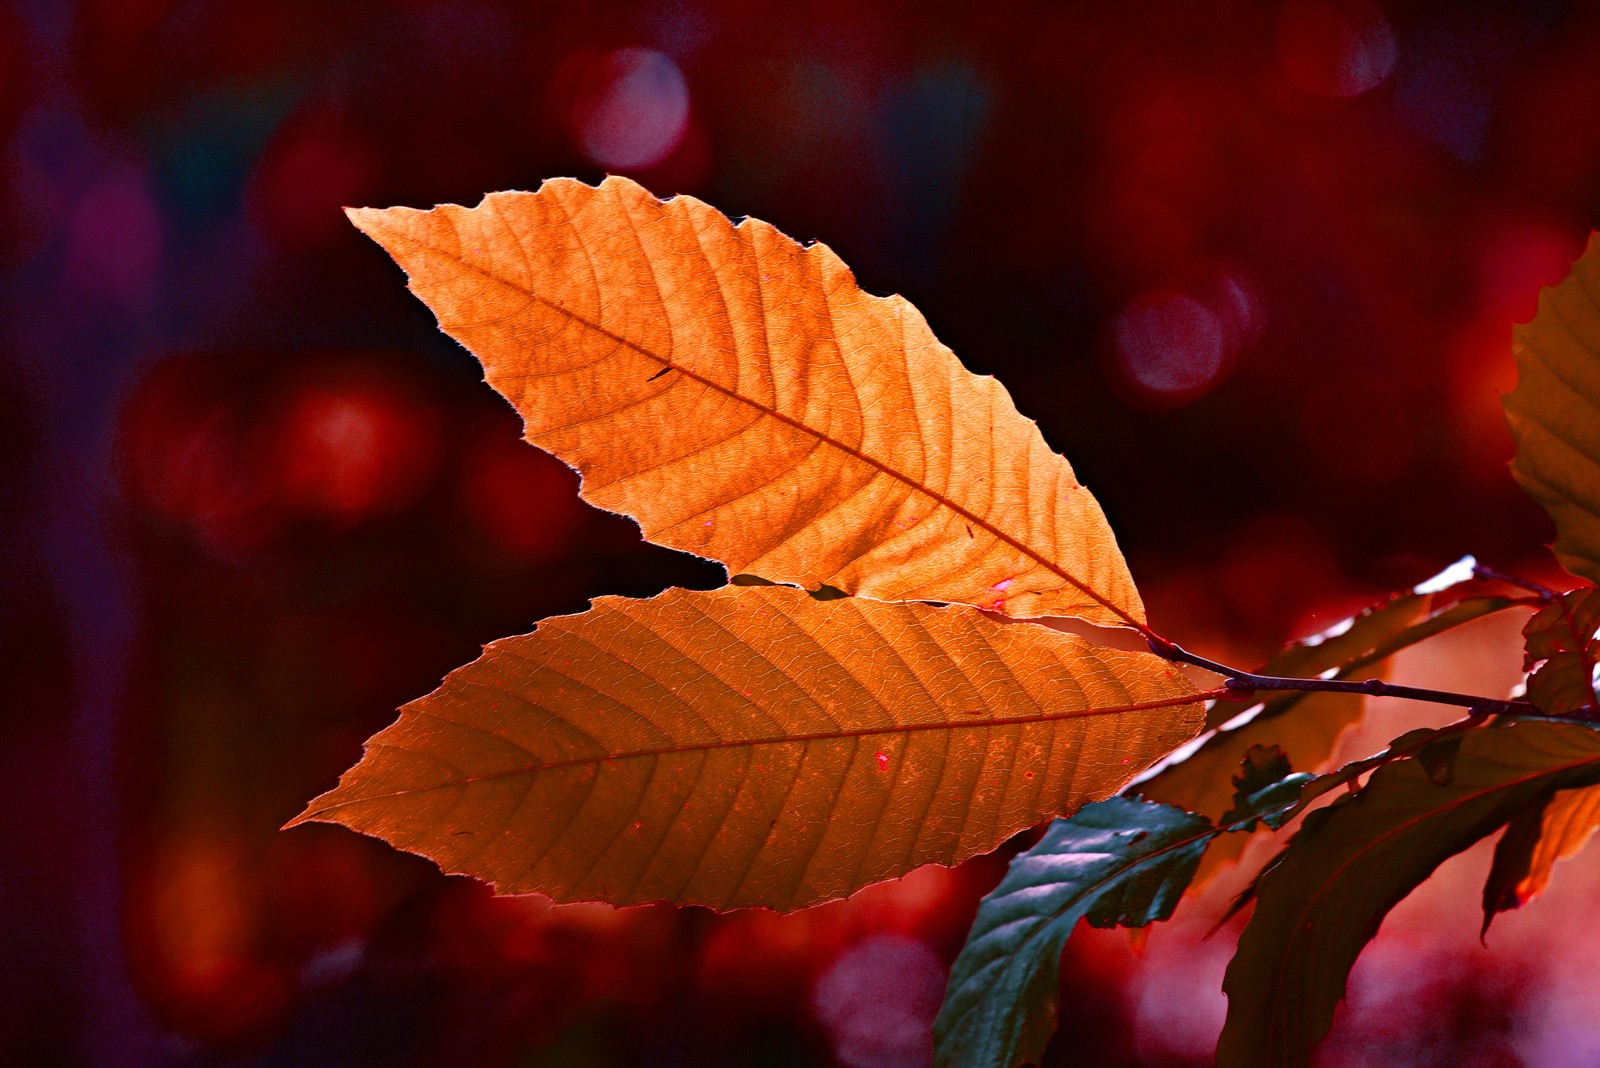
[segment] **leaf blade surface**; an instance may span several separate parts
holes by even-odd
[[[971,933],[952,970],[943,1007],[934,1025],[936,1068],[1009,1068],[1039,1061],[1056,1026],[1059,960],[1063,948],[1080,918],[1099,926],[1141,926],[1168,918],[1182,896],[1208,842],[1217,833],[1210,820],[1177,807],[1118,796],[1083,807],[1069,819],[1054,821],[1040,842],[1016,857],[998,887],[981,901]]]
[[[1487,931],[1495,914],[1524,906],[1539,897],[1549,887],[1556,863],[1579,853],[1600,827],[1600,785],[1558,791],[1541,810],[1525,813],[1514,820],[1497,847],[1483,897],[1485,915],[1483,931]],[[1526,816],[1522,834],[1512,835]]]
[[[934,1025],[938,1068],[1007,1068],[1041,1061],[1057,1018],[1058,960],[1079,919],[1098,927],[1143,927],[1169,918],[1196,872],[1208,843],[1225,832],[1250,828],[1260,821],[1280,827],[1310,776],[1292,773],[1280,750],[1256,750],[1234,778],[1236,805],[1221,824],[1174,806],[1121,795],[1085,806],[1069,818],[1055,820],[1040,841],[1014,859],[1000,885],[981,901],[968,939],[952,968],[944,1003]]]
[[[1597,665],[1600,661],[1600,641],[1595,637],[1600,624],[1600,588],[1585,587],[1556,596],[1530,618],[1523,631],[1525,642],[1525,670],[1531,670],[1527,685],[1527,699],[1543,713],[1554,716],[1582,713],[1592,716],[1600,713],[1596,690]]]
[[[834,898],[929,862],[951,864],[996,847],[1017,830],[1113,792],[1141,767],[1193,732],[1201,714],[1193,686],[1171,665],[1151,655],[1104,649],[1043,627],[1000,623],[970,609],[850,598],[820,601],[787,586],[738,586],[708,592],[675,590],[646,601],[602,597],[588,613],[545,620],[533,634],[499,640],[371,740],[363,760],[298,818],[342,823],[512,892],[626,904],[663,900],[725,908],[762,905],[787,910]]]
[[[1600,782],[1600,732],[1580,724],[1527,721],[1466,731],[1451,761],[1449,782],[1440,782],[1420,760],[1401,759],[1377,769],[1360,793],[1308,814],[1300,831],[1259,880],[1254,911],[1223,981],[1230,1006],[1218,1048],[1219,1068],[1304,1065],[1329,1028],[1356,957],[1392,907],[1446,859],[1503,826],[1531,806],[1542,805],[1552,791]]]
[[[813,588],[823,584],[875,598],[960,602],[1017,616],[1072,615],[1105,625],[1142,626],[1143,608],[1100,506],[995,380],[967,372],[904,298],[868,296],[834,253],[821,243],[804,247],[758,219],[735,225],[691,196],[661,202],[627,179],[612,177],[595,188],[567,179],[550,180],[538,192],[492,194],[478,208],[352,209],[351,220],[395,257],[444,330],[478,356],[489,380],[523,415],[526,438],[581,470],[586,500],[634,516],[652,541],[720,560],[730,569]]]
[[[1549,514],[1556,527],[1555,554],[1565,568],[1591,582],[1600,584],[1600,235],[1596,233],[1563,281],[1540,291],[1535,318],[1513,330],[1513,350],[1518,369],[1518,385],[1501,399],[1517,447],[1510,469],[1518,482]]]

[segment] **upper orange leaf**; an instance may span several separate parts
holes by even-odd
[[[1502,399],[1517,448],[1511,469],[1521,486],[1548,511],[1556,526],[1555,553],[1570,572],[1600,584],[1600,234],[1596,234],[1562,283],[1542,290],[1534,320],[1515,329],[1513,346],[1519,373],[1516,389]]]
[[[1135,773],[1195,731],[1202,711],[1195,690],[1172,665],[1149,654],[1104,649],[1044,627],[1005,625],[970,609],[850,598],[820,601],[790,587],[729,587],[709,592],[674,590],[650,600],[601,598],[589,613],[545,620],[533,634],[497,641],[370,741],[363,760],[298,818],[341,823],[495,884],[502,893],[544,892],[562,901],[600,899],[622,905],[664,900],[725,908],[762,905],[788,910],[834,898],[929,862],[951,864],[996,847],[1019,829],[1113,793]]]
[[[735,225],[715,209],[686,195],[662,202],[628,179],[612,177],[596,188],[568,179],[548,180],[538,192],[494,193],[476,207],[352,209],[351,220],[392,254],[445,330],[481,359],[488,381],[522,413],[527,439],[579,468],[586,500],[636,517],[650,540],[722,561],[732,570],[813,588],[822,584],[877,598],[961,602],[1020,616],[1070,615],[1109,625],[1141,625],[1144,610],[1099,505],[995,380],[968,373],[905,299],[867,295],[830,248],[801,245],[758,219]]]

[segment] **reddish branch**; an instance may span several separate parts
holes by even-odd
[[[1308,679],[1260,675],[1240,670],[1194,654],[1144,628],[1144,635],[1152,651],[1167,660],[1194,665],[1223,676],[1225,689],[1244,694],[1254,691],[1321,691],[1404,698],[1467,708],[1470,720],[1476,721],[1491,715],[1538,715],[1540,711],[1527,701],[1516,701],[1389,683],[1379,679],[1356,681],[1327,678]],[[1539,603],[1547,603],[1560,596],[1557,592],[1541,584],[1485,566],[1474,564],[1472,577],[1478,581],[1504,583],[1533,593]]]
[[[1513,701],[1418,687],[1392,684],[1379,679],[1357,681],[1333,679],[1310,679],[1260,675],[1240,670],[1189,652],[1176,644],[1157,638],[1149,638],[1149,644],[1153,652],[1171,661],[1190,664],[1224,676],[1224,687],[1234,691],[1313,691],[1347,693],[1404,698],[1467,708],[1471,716],[1539,714],[1527,701]]]

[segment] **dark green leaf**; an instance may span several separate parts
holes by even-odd
[[[944,1068],[1007,1068],[1038,1061],[1055,1026],[1059,956],[1079,918],[1098,926],[1140,926],[1169,917],[1193,874],[1208,840],[1217,832],[1208,819],[1173,807],[1120,796],[1082,807],[1072,818],[1053,822],[1041,842],[1014,859],[1001,884],[981,902],[968,942],[953,966],[943,1007],[934,1025],[935,1064]]]
[[[1273,745],[1254,745],[1241,758],[1239,769],[1232,777],[1234,789],[1234,807],[1236,811],[1247,807],[1248,799],[1260,792],[1279,783],[1292,772],[1291,763],[1281,747]]]
[[[1248,829],[1261,822],[1280,827],[1311,775],[1294,774],[1281,751],[1260,747],[1250,752],[1235,778],[1236,807],[1221,825],[1175,807],[1121,796],[1086,806],[1070,818],[1055,821],[1038,844],[1015,859],[1002,882],[981,904],[966,946],[953,967],[943,1009],[935,1025],[936,1064],[1005,1068],[1039,1059],[1055,1025],[1058,961],[1065,943],[1080,918],[1097,927],[1140,927],[1169,917],[1191,879],[1209,841],[1225,831]]]
[[[1309,774],[1294,774],[1287,756],[1277,746],[1253,746],[1242,759],[1240,771],[1232,777],[1235,790],[1233,807],[1222,819],[1222,829],[1252,831],[1259,822],[1264,822],[1273,829],[1280,827],[1298,799],[1301,789],[1315,777]]]
[[[1307,816],[1303,828],[1267,870],[1257,886],[1255,911],[1223,983],[1231,1004],[1217,1054],[1220,1068],[1264,1068],[1307,1064],[1314,1045],[1327,1033],[1354,961],[1390,909],[1440,864],[1560,789],[1600,782],[1600,732],[1582,724],[1524,720],[1507,726],[1466,730],[1447,785],[1435,783],[1419,760],[1402,758],[1377,769],[1361,792]]]

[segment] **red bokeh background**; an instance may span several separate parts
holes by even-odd
[[[1105,505],[1163,633],[1243,663],[1461,555],[1550,578],[1547,520],[1511,483],[1497,394],[1514,383],[1508,336],[1600,222],[1600,10],[1582,2],[1156,1],[1137,4],[496,0],[0,0],[0,531],[0,649],[7,663],[0,760],[9,808],[0,878],[0,1061],[33,1065],[913,1065],[927,1059],[926,1024],[975,906],[1008,854],[929,871],[793,917],[493,899],[482,887],[335,827],[277,828],[359,756],[361,741],[481,645],[601,595],[720,584],[718,567],[641,543],[632,524],[579,503],[574,474],[517,440],[517,419],[406,291],[389,259],[346,224],[340,206],[463,202],[558,175],[630,174],[659,194],[688,193],[837,248],[869,291],[906,293],[972,369],[998,375]],[[1331,1063],[1584,1064],[1600,1062],[1600,1037],[1533,1005],[1598,978],[1466,939],[1428,979],[1345,1015]],[[1202,1064],[1224,939],[1138,959],[1122,936],[1093,933],[1068,947],[1058,1064]],[[1444,907],[1373,947],[1397,971],[1445,931]],[[1517,661],[1505,641],[1459,660]]]

